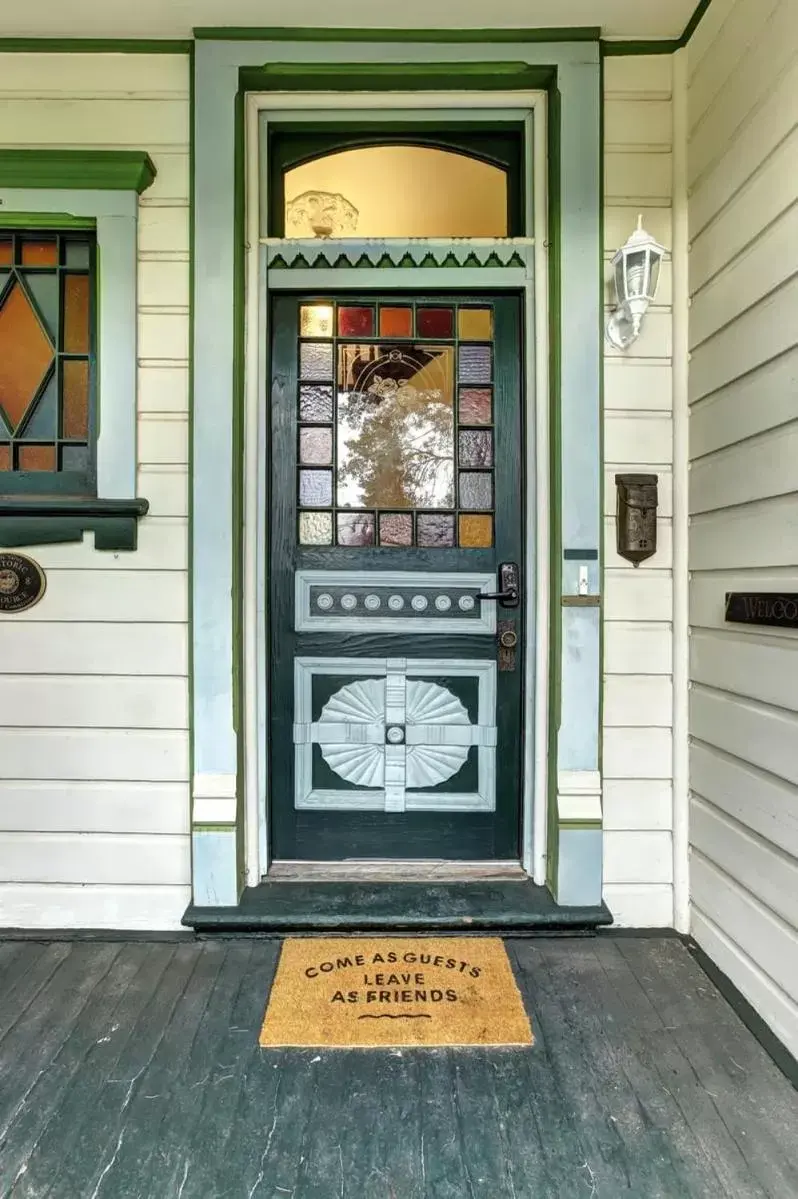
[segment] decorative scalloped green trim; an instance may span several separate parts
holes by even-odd
[[[386,269],[448,268],[452,269],[471,268],[523,268],[525,264],[523,256],[515,249],[505,261],[495,250],[481,259],[473,250],[461,261],[451,249],[436,255],[429,249],[419,261],[408,250],[399,257],[394,257],[386,249],[377,259],[364,251],[358,253],[341,253],[333,260],[331,255],[322,251],[317,254],[300,252],[293,257],[277,252],[269,263],[269,269],[293,270],[312,269]]]
[[[2,149],[0,153],[0,187],[51,189],[112,190],[136,191],[139,195],[150,186],[156,177],[156,167],[145,151],[92,150]]]

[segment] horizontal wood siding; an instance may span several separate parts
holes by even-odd
[[[187,578],[189,284],[189,64],[187,56],[103,54],[0,54],[0,145],[7,147],[133,148],[148,151],[158,168],[157,180],[140,199],[138,297],[138,493],[150,501],[150,514],[140,525],[136,553],[95,552],[91,534],[82,544],[33,547],[28,551],[48,573],[48,591],[40,604],[21,616],[0,618],[0,922],[5,926],[176,928],[189,898],[189,854]]]
[[[725,623],[724,598],[727,590],[798,590],[798,206],[798,27],[794,0],[715,0],[689,49],[690,383],[691,753],[691,887],[693,935],[794,1052],[798,1048],[798,632]]]
[[[605,347],[604,402],[605,514],[603,780],[605,898],[618,924],[630,926],[670,926],[673,922],[672,876],[672,537],[672,372],[671,263],[665,262],[656,303],[649,312],[639,339],[626,354]],[[611,257],[633,230],[639,212],[646,228],[666,246],[671,244],[672,63],[669,56],[611,57],[605,60],[605,139],[604,280],[607,314],[613,299]],[[614,474],[625,471],[656,473],[659,477],[658,553],[636,570],[616,553]]]

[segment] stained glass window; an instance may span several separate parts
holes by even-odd
[[[0,473],[0,493],[60,492],[66,494],[92,494],[94,490],[95,278],[95,235],[81,231],[25,231],[0,229]]]
[[[494,407],[493,402],[493,311],[489,306],[444,303],[321,301],[299,304],[297,478],[299,513],[298,536],[300,545],[487,548],[493,544]]]

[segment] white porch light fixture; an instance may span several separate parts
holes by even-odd
[[[639,215],[636,229],[613,258],[614,278],[617,300],[617,306],[610,316],[606,328],[606,336],[609,343],[619,350],[626,350],[639,336],[644,315],[656,295],[662,261],[666,251],[642,226],[642,215]]]

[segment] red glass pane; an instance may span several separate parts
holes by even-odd
[[[65,280],[64,291],[64,352],[78,354],[88,353],[89,345],[89,278],[85,275],[68,275]]]
[[[419,337],[432,338],[453,338],[454,320],[453,308],[418,308],[417,313],[417,333]]]
[[[21,256],[22,264],[26,266],[57,266],[58,262],[57,242],[53,239],[49,240],[44,240],[24,242],[22,246]]]
[[[88,362],[84,360],[65,360],[62,365],[63,377],[62,393],[63,437],[69,439],[86,440],[88,436],[89,380]]]
[[[11,241],[7,239],[0,240],[0,265],[10,265],[12,262],[12,245]]]
[[[0,445],[0,471],[7,471],[11,469],[10,445],[5,445]]]
[[[338,330],[339,336],[349,337],[364,336],[374,336],[374,309],[369,307],[338,307]]]
[[[56,471],[56,454],[55,447],[46,445],[32,446],[21,446],[19,450],[19,468],[23,471]]]
[[[53,350],[21,287],[15,282],[0,309],[0,403],[13,430],[19,425],[36,393],[53,356]]]
[[[379,332],[381,337],[392,338],[400,338],[411,337],[413,328],[412,321],[412,309],[408,307],[382,307],[379,314]]]

